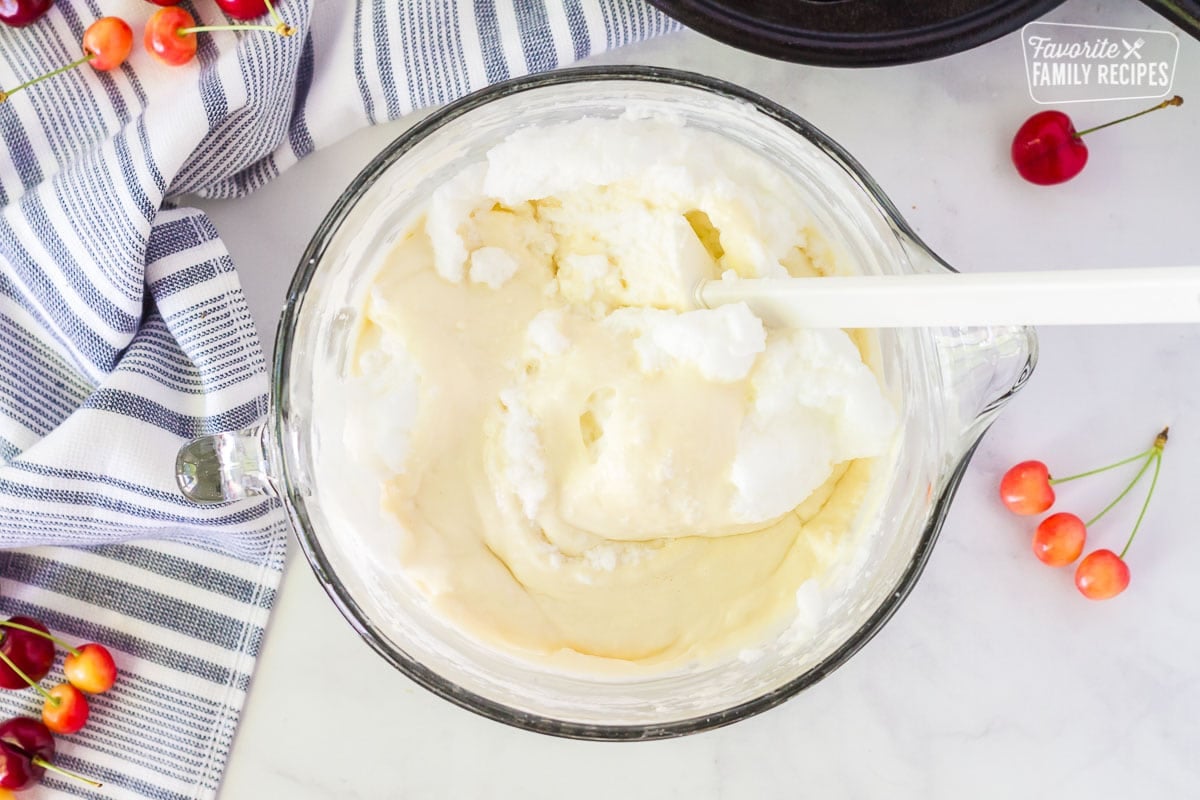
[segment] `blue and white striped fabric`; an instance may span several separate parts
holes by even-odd
[[[262,33],[203,35],[197,59],[180,69],[161,66],[138,46],[128,64],[109,74],[85,68],[51,79],[0,103],[0,552],[0,613],[33,615],[70,640],[103,642],[114,651],[123,676],[112,692],[94,699],[92,720],[82,733],[60,740],[60,765],[106,782],[98,792],[49,775],[30,797],[209,798],[216,793],[284,563],[287,526],[277,505],[262,500],[204,508],[187,504],[174,488],[173,459],[180,444],[195,436],[254,425],[267,410],[266,361],[230,258],[208,218],[185,205],[187,193],[227,199],[252,191],[310,152],[357,128],[442,102],[503,78],[563,65],[586,55],[670,30],[674,23],[635,0],[285,0],[280,11],[300,32],[290,40]],[[155,7],[141,0],[59,0],[47,16],[27,29],[0,29],[0,87],[10,87],[77,58],[84,29],[100,15],[121,15],[139,31]],[[39,713],[36,695],[28,691],[3,693],[0,713]],[[184,2],[203,25],[226,22],[212,0]]]

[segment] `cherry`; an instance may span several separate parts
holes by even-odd
[[[0,743],[0,789],[20,791],[36,784],[44,772],[44,768],[35,767],[30,757],[21,750],[6,743]]]
[[[0,21],[12,27],[21,27],[31,24],[43,16],[53,4],[53,0],[0,0]]]
[[[1047,467],[1043,462],[1031,460],[1019,463],[1006,472],[1000,481],[1000,497],[1005,506],[1014,513],[1020,515],[1029,515],[1038,514],[1053,506],[1055,495]]]
[[[1130,582],[1130,571],[1123,558],[1109,549],[1101,549],[1092,552],[1080,562],[1075,574],[1075,583],[1079,591],[1086,597],[1093,600],[1103,600],[1112,598],[1124,591]]]
[[[27,717],[15,717],[0,724],[0,789],[19,791],[36,783],[48,770],[85,783],[95,788],[101,788],[101,783],[65,770],[52,763],[55,752],[55,742],[50,730],[40,721]]]
[[[96,69],[104,71],[115,69],[127,60],[132,48],[132,29],[121,19],[114,17],[104,17],[93,22],[86,30],[82,41],[83,57],[69,64],[27,81],[9,90],[0,89],[0,103],[5,102],[12,95],[42,81],[89,63]]]
[[[100,644],[88,643],[78,648],[77,652],[69,653],[65,657],[63,667],[66,678],[74,687],[91,694],[98,694],[108,691],[113,685],[117,676],[117,669],[113,658],[109,651]]]
[[[49,690],[49,697],[45,700],[42,711],[42,720],[49,729],[58,734],[73,734],[82,729],[86,723],[89,715],[89,705],[85,694],[70,683],[62,683]]]
[[[1060,111],[1050,110],[1036,113],[1021,125],[1013,139],[1011,157],[1020,175],[1030,182],[1041,185],[1051,185],[1067,181],[1082,171],[1088,160],[1088,149],[1076,131],[1070,118]]]
[[[45,625],[29,617],[15,616],[10,619],[0,632],[0,688],[11,689],[21,689],[44,678],[53,664],[55,653],[54,644]]]
[[[55,755],[55,742],[50,730],[40,721],[27,717],[17,717],[0,724],[0,787],[19,791],[39,781]]]
[[[154,13],[147,22],[143,39],[144,47],[160,61],[171,66],[178,66],[186,63],[194,57],[197,49],[197,38],[195,33],[180,32],[195,27],[195,20],[186,9],[175,7],[165,7]]]
[[[1041,185],[1052,185],[1070,180],[1083,170],[1088,160],[1088,149],[1082,138],[1094,132],[1166,107],[1183,105],[1183,97],[1175,96],[1152,107],[1107,123],[1077,132],[1072,121],[1065,113],[1055,110],[1042,111],[1028,118],[1017,131],[1011,144],[1011,158],[1019,174],[1028,181]]]
[[[132,51],[133,41],[133,32],[130,26],[122,19],[115,17],[105,17],[98,20],[88,27],[82,39],[82,50],[91,57],[88,63],[95,69],[101,71],[113,70],[126,61]]]
[[[267,14],[268,10],[265,0],[216,0],[217,4],[224,13],[231,17],[242,20],[249,20],[258,18]]]
[[[35,768],[29,756],[19,749],[6,743],[0,743],[0,790],[21,790],[33,785],[40,779],[41,773],[35,772]]]
[[[1057,567],[1065,566],[1075,561],[1082,552],[1085,542],[1087,529],[1082,519],[1071,513],[1061,512],[1049,516],[1038,525],[1033,540],[1033,552],[1040,560],[1050,566]]]

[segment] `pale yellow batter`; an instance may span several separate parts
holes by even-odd
[[[671,135],[684,141],[674,155],[647,153],[652,165],[637,164],[637,146],[591,152],[610,167],[574,180],[555,174],[552,142],[587,140],[593,128],[517,143],[551,163],[542,181],[508,191],[506,153],[450,184],[400,240],[368,292],[349,373],[367,388],[359,397],[406,420],[385,431],[377,409],[351,416],[352,440],[381,452],[384,507],[406,531],[397,553],[407,575],[455,625],[502,649],[550,664],[586,669],[619,660],[654,670],[735,654],[779,633],[795,615],[797,589],[841,559],[871,477],[870,457],[884,452],[894,432],[895,415],[845,332],[769,331],[743,307],[687,313],[686,283],[700,276],[770,274],[763,260],[782,274],[817,275],[838,267],[802,211],[774,218],[790,187],[740,147],[711,153],[727,170],[706,163],[702,176],[686,174],[698,147],[716,148],[715,141],[664,122],[592,122],[596,141]]]

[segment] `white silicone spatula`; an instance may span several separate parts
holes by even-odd
[[[1200,323],[1200,266],[1181,267],[968,274],[955,273],[807,278],[716,280],[701,282],[696,297],[703,308],[744,301],[768,325],[791,327],[878,328],[1007,325],[1064,325],[1174,323]]]

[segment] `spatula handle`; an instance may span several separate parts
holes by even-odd
[[[779,326],[859,328],[1006,325],[1065,325],[1174,323],[1200,323],[1200,266],[1181,267],[967,274],[957,273],[782,279],[746,279],[702,282],[696,294],[704,308],[743,301],[768,324]]]

